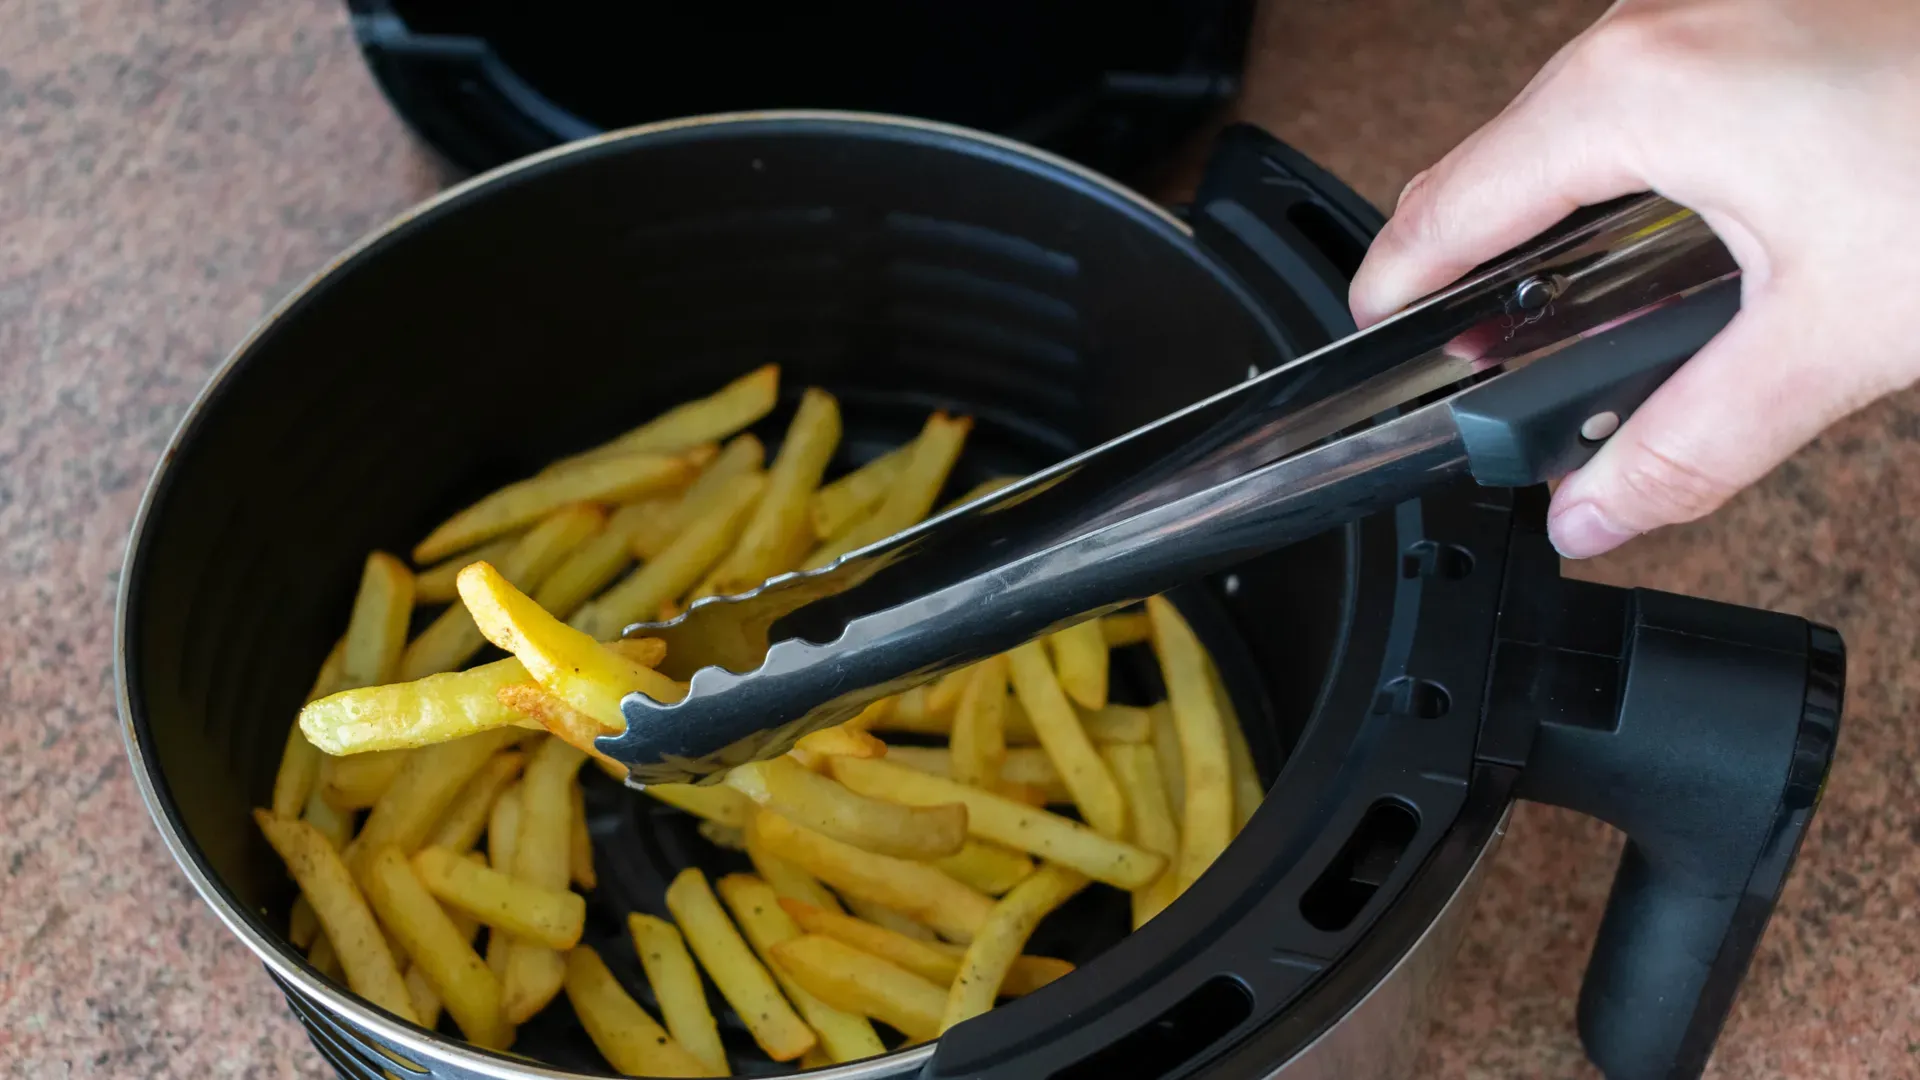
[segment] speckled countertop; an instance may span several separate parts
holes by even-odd
[[[273,301],[349,241],[441,183],[359,66],[340,0],[0,0],[0,1072],[16,1077],[321,1077],[325,1072],[260,968],[193,895],[166,855],[128,776],[111,699],[110,608],[124,542],[141,487],[177,418],[219,359]],[[1920,615],[1920,395],[1910,393],[1849,420],[1708,522],[1642,540],[1582,574],[1797,612],[1841,627],[1852,651],[1846,728],[1828,797],[1710,1069],[1716,1078],[1920,1076]],[[1243,111],[1305,149],[1377,202],[1389,203],[1405,179],[1498,109],[1555,47],[1604,7],[1598,0],[1269,0]],[[1420,1077],[1588,1077],[1572,1028],[1574,996],[1619,845],[1608,829],[1565,813],[1522,805],[1446,991]]]

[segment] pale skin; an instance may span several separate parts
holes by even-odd
[[[1651,189],[1699,212],[1742,265],[1743,309],[1733,323],[1662,386],[1586,466],[1567,477],[1553,495],[1548,531],[1563,556],[1596,556],[1652,529],[1705,516],[1845,415],[1920,379],[1920,331],[1911,294],[1920,284],[1920,4],[1907,0],[1623,0],[1556,55],[1506,109],[1411,183],[1353,281],[1350,302],[1358,323],[1367,326],[1548,227],[1579,206]]]

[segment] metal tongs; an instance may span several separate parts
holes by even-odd
[[[599,749],[628,766],[630,784],[698,780],[745,761],[779,755],[804,734],[851,718],[867,705],[1057,629],[1137,601],[1468,475],[1488,487],[1533,485],[1576,468],[1672,372],[1725,326],[1739,309],[1738,267],[1699,216],[1657,196],[1636,196],[1584,211],[1522,248],[1392,318],[823,567],[774,578],[749,594],[703,599],[670,623],[636,625],[628,633],[666,638],[670,673],[691,680],[685,700],[667,705],[635,693],[623,700],[627,731],[599,739]]]

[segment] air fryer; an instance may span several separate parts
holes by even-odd
[[[1031,470],[1350,332],[1344,285],[1381,218],[1337,181],[1257,129],[1229,130],[1184,221],[1107,180],[1009,143],[922,123],[832,114],[759,114],[646,128],[537,158],[455,190],[372,238],[271,316],[196,405],[148,494],[122,583],[121,684],[131,754],[164,836],[204,897],[266,963],[326,1057],[347,1077],[412,1076],[393,1054],[437,1077],[560,1075],[408,1028],[332,985],[282,942],[291,886],[246,816],[267,798],[284,729],[344,613],[367,549],[403,550],[446,512],[495,485],[771,360],[782,364],[787,402],[758,432],[777,440],[799,388],[820,384],[840,397],[847,427],[838,469],[905,441],[932,407],[966,411],[978,422],[953,492],[992,475]],[[1270,794],[1224,857],[1163,915],[1128,935],[1124,901],[1092,892],[1046,920],[1033,948],[1077,961],[1076,973],[920,1046],[840,1069],[840,1077],[1403,1077],[1410,1072],[1432,994],[1516,797],[1563,805],[1617,824],[1629,837],[1582,994],[1578,1022],[1589,1053],[1612,1080],[1694,1077],[1702,1070],[1818,800],[1837,730],[1844,657],[1835,633],[1792,616],[1563,579],[1543,529],[1545,492],[1458,485],[1186,587],[1175,597],[1218,660]],[[742,868],[697,838],[689,818],[589,775],[590,819],[604,881],[591,898],[588,936],[644,1005],[653,1005],[621,927],[627,910],[662,911],[663,886],[680,867]],[[563,1003],[522,1028],[515,1050],[574,1076],[605,1068]],[[747,1074],[787,1071],[762,1058],[717,998],[735,1065]],[[1119,666],[1118,693],[1155,694],[1151,663]]]

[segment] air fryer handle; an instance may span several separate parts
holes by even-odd
[[[1832,759],[1844,678],[1844,648],[1836,632],[1795,617],[1653,592],[1562,581],[1559,614],[1536,607],[1531,631],[1501,642],[1494,677],[1508,704],[1524,704],[1539,720],[1521,780],[1521,796],[1583,812],[1618,826],[1628,837],[1581,993],[1578,1024],[1587,1052],[1610,1080],[1678,1080],[1701,1075],[1811,818]],[[1601,639],[1618,641],[1618,648],[1595,647]]]

